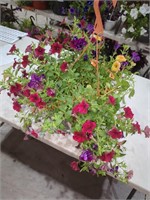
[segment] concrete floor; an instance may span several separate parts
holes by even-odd
[[[69,167],[70,162],[74,159],[58,151],[47,145],[40,142],[35,139],[31,138],[26,141],[23,140],[24,136],[23,132],[11,128],[9,125],[5,124],[0,128],[1,144],[1,153],[0,178],[1,188],[0,195],[0,200],[30,200],[34,199],[38,200],[55,199],[67,199],[71,200],[76,199],[126,199],[132,188],[125,184],[115,181],[110,178],[106,177],[100,177],[98,178],[87,173],[81,173],[75,172]],[[133,198],[135,200],[140,199],[138,200],[144,199],[144,193],[136,192]]]

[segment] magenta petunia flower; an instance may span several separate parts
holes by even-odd
[[[29,97],[30,95],[30,90],[29,89],[25,89],[22,93],[24,96]]]
[[[79,132],[75,131],[73,137],[73,139],[79,143],[81,143],[87,140],[88,140],[88,139],[84,133],[83,132]]]
[[[29,53],[27,52],[31,53],[32,51],[32,45],[28,45],[25,51],[25,53]]]
[[[136,123],[132,123],[133,129],[133,131],[138,131],[136,132],[141,133],[141,129],[139,123],[137,121]]]
[[[108,131],[108,134],[114,139],[119,139],[123,137],[123,132],[118,130],[115,126],[113,129],[112,127],[112,129]]]
[[[54,89],[48,88],[47,91],[47,95],[53,97],[55,97],[56,93]]]
[[[77,114],[78,113],[83,114],[87,114],[89,106],[89,105],[84,99],[83,101],[75,106],[74,107],[72,111],[73,114]]]
[[[89,162],[93,160],[93,154],[91,150],[89,149],[84,151],[83,151],[79,158],[82,162],[83,161]]]
[[[13,104],[13,109],[18,112],[20,112],[21,108],[21,105],[16,101],[14,101]]]
[[[20,93],[22,89],[22,85],[18,83],[16,83],[16,84],[11,86],[10,89],[10,93],[14,94],[16,96]]]
[[[59,43],[57,42],[56,42],[52,44],[51,47],[50,53],[53,54],[58,53],[59,55],[61,51],[63,46]]]
[[[43,57],[44,53],[45,53],[45,49],[40,46],[36,47],[38,48],[35,48],[34,52],[34,56],[37,58],[39,58]]]
[[[39,93],[33,93],[35,94],[31,94],[29,98],[31,102],[37,103],[41,101],[41,99],[38,94]]]
[[[14,52],[15,50],[16,52],[16,45],[14,43],[13,46],[10,48],[9,53],[13,54]]]
[[[26,67],[29,63],[30,63],[28,59],[28,55],[24,55],[23,58],[22,64],[25,69]]]
[[[38,133],[33,130],[31,131],[31,135],[35,137],[36,138],[38,138]]]
[[[108,101],[109,104],[114,105],[116,104],[116,99],[112,96],[111,95],[107,98],[109,98]]]
[[[96,123],[92,121],[88,120],[86,120],[86,121],[82,126],[82,132],[84,133],[88,133],[92,134],[94,129],[96,128]]]
[[[132,119],[134,115],[132,112],[130,107],[125,107],[124,109],[125,115],[123,115],[127,118]]]
[[[102,161],[107,162],[111,162],[111,161],[113,158],[115,154],[116,153],[112,150],[111,152],[105,152],[100,156],[99,157]]]
[[[63,62],[60,67],[60,68],[62,72],[66,72],[68,69],[68,63],[67,62]]]
[[[149,138],[150,136],[150,127],[146,126],[144,129],[144,133],[146,138]]]
[[[36,102],[35,102],[37,107],[40,109],[43,109],[46,105],[46,103],[41,100]]]

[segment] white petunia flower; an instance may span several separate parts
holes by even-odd
[[[124,28],[121,30],[122,34],[125,34],[127,32],[126,28]]]
[[[133,33],[135,31],[132,25],[128,30],[129,32]]]
[[[141,26],[141,30],[140,35],[143,35],[148,31],[142,27]]]
[[[125,22],[127,17],[123,15],[121,17],[122,22]]]
[[[147,16],[145,15],[150,13],[150,6],[147,5],[149,4],[144,4],[140,7],[139,11],[143,16]]]
[[[130,15],[133,19],[137,19],[138,13],[138,12],[137,8],[133,8],[135,9],[131,9],[130,14]]]

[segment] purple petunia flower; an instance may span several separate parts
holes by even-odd
[[[94,30],[94,28],[93,24],[91,24],[89,23],[86,28],[87,32],[90,34],[92,34]]]
[[[140,61],[140,57],[138,53],[136,52],[132,52],[132,59],[135,63],[136,62]]]
[[[80,160],[89,162],[93,160],[93,152],[92,154],[91,150],[88,149],[88,150],[83,151],[79,158],[80,158]]]
[[[98,149],[98,145],[97,144],[93,144],[92,147],[95,151],[96,150]]]
[[[79,38],[79,39],[76,37],[75,36],[71,42],[70,41],[70,46],[74,49],[79,51],[83,49],[87,44],[86,40],[84,39],[86,38]]]
[[[71,14],[75,14],[75,9],[71,7],[69,11],[70,11]]]
[[[31,79],[29,83],[28,84],[29,87],[35,89],[39,89],[41,86],[41,82],[45,77],[45,75],[44,74],[40,76],[36,75],[37,74],[32,74],[31,77]]]
[[[86,53],[83,58],[84,61],[87,61],[88,59],[88,55]]]
[[[114,46],[114,50],[117,51],[118,49],[118,47],[119,49],[121,45],[117,42],[116,42]]]

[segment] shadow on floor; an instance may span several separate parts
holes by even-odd
[[[2,152],[7,154],[27,165],[33,169],[45,175],[45,178],[49,185],[50,177],[51,177],[69,187],[75,191],[82,194],[88,198],[95,199],[100,199],[105,197],[107,199],[111,199],[112,191],[110,191],[110,185],[113,179],[106,177],[99,177],[99,178],[88,173],[83,173],[75,172],[71,169],[70,164],[74,159],[63,153],[31,137],[28,141],[23,140],[25,134],[19,130],[13,129],[2,142],[1,147]],[[116,194],[116,199],[118,199],[117,196]]]

